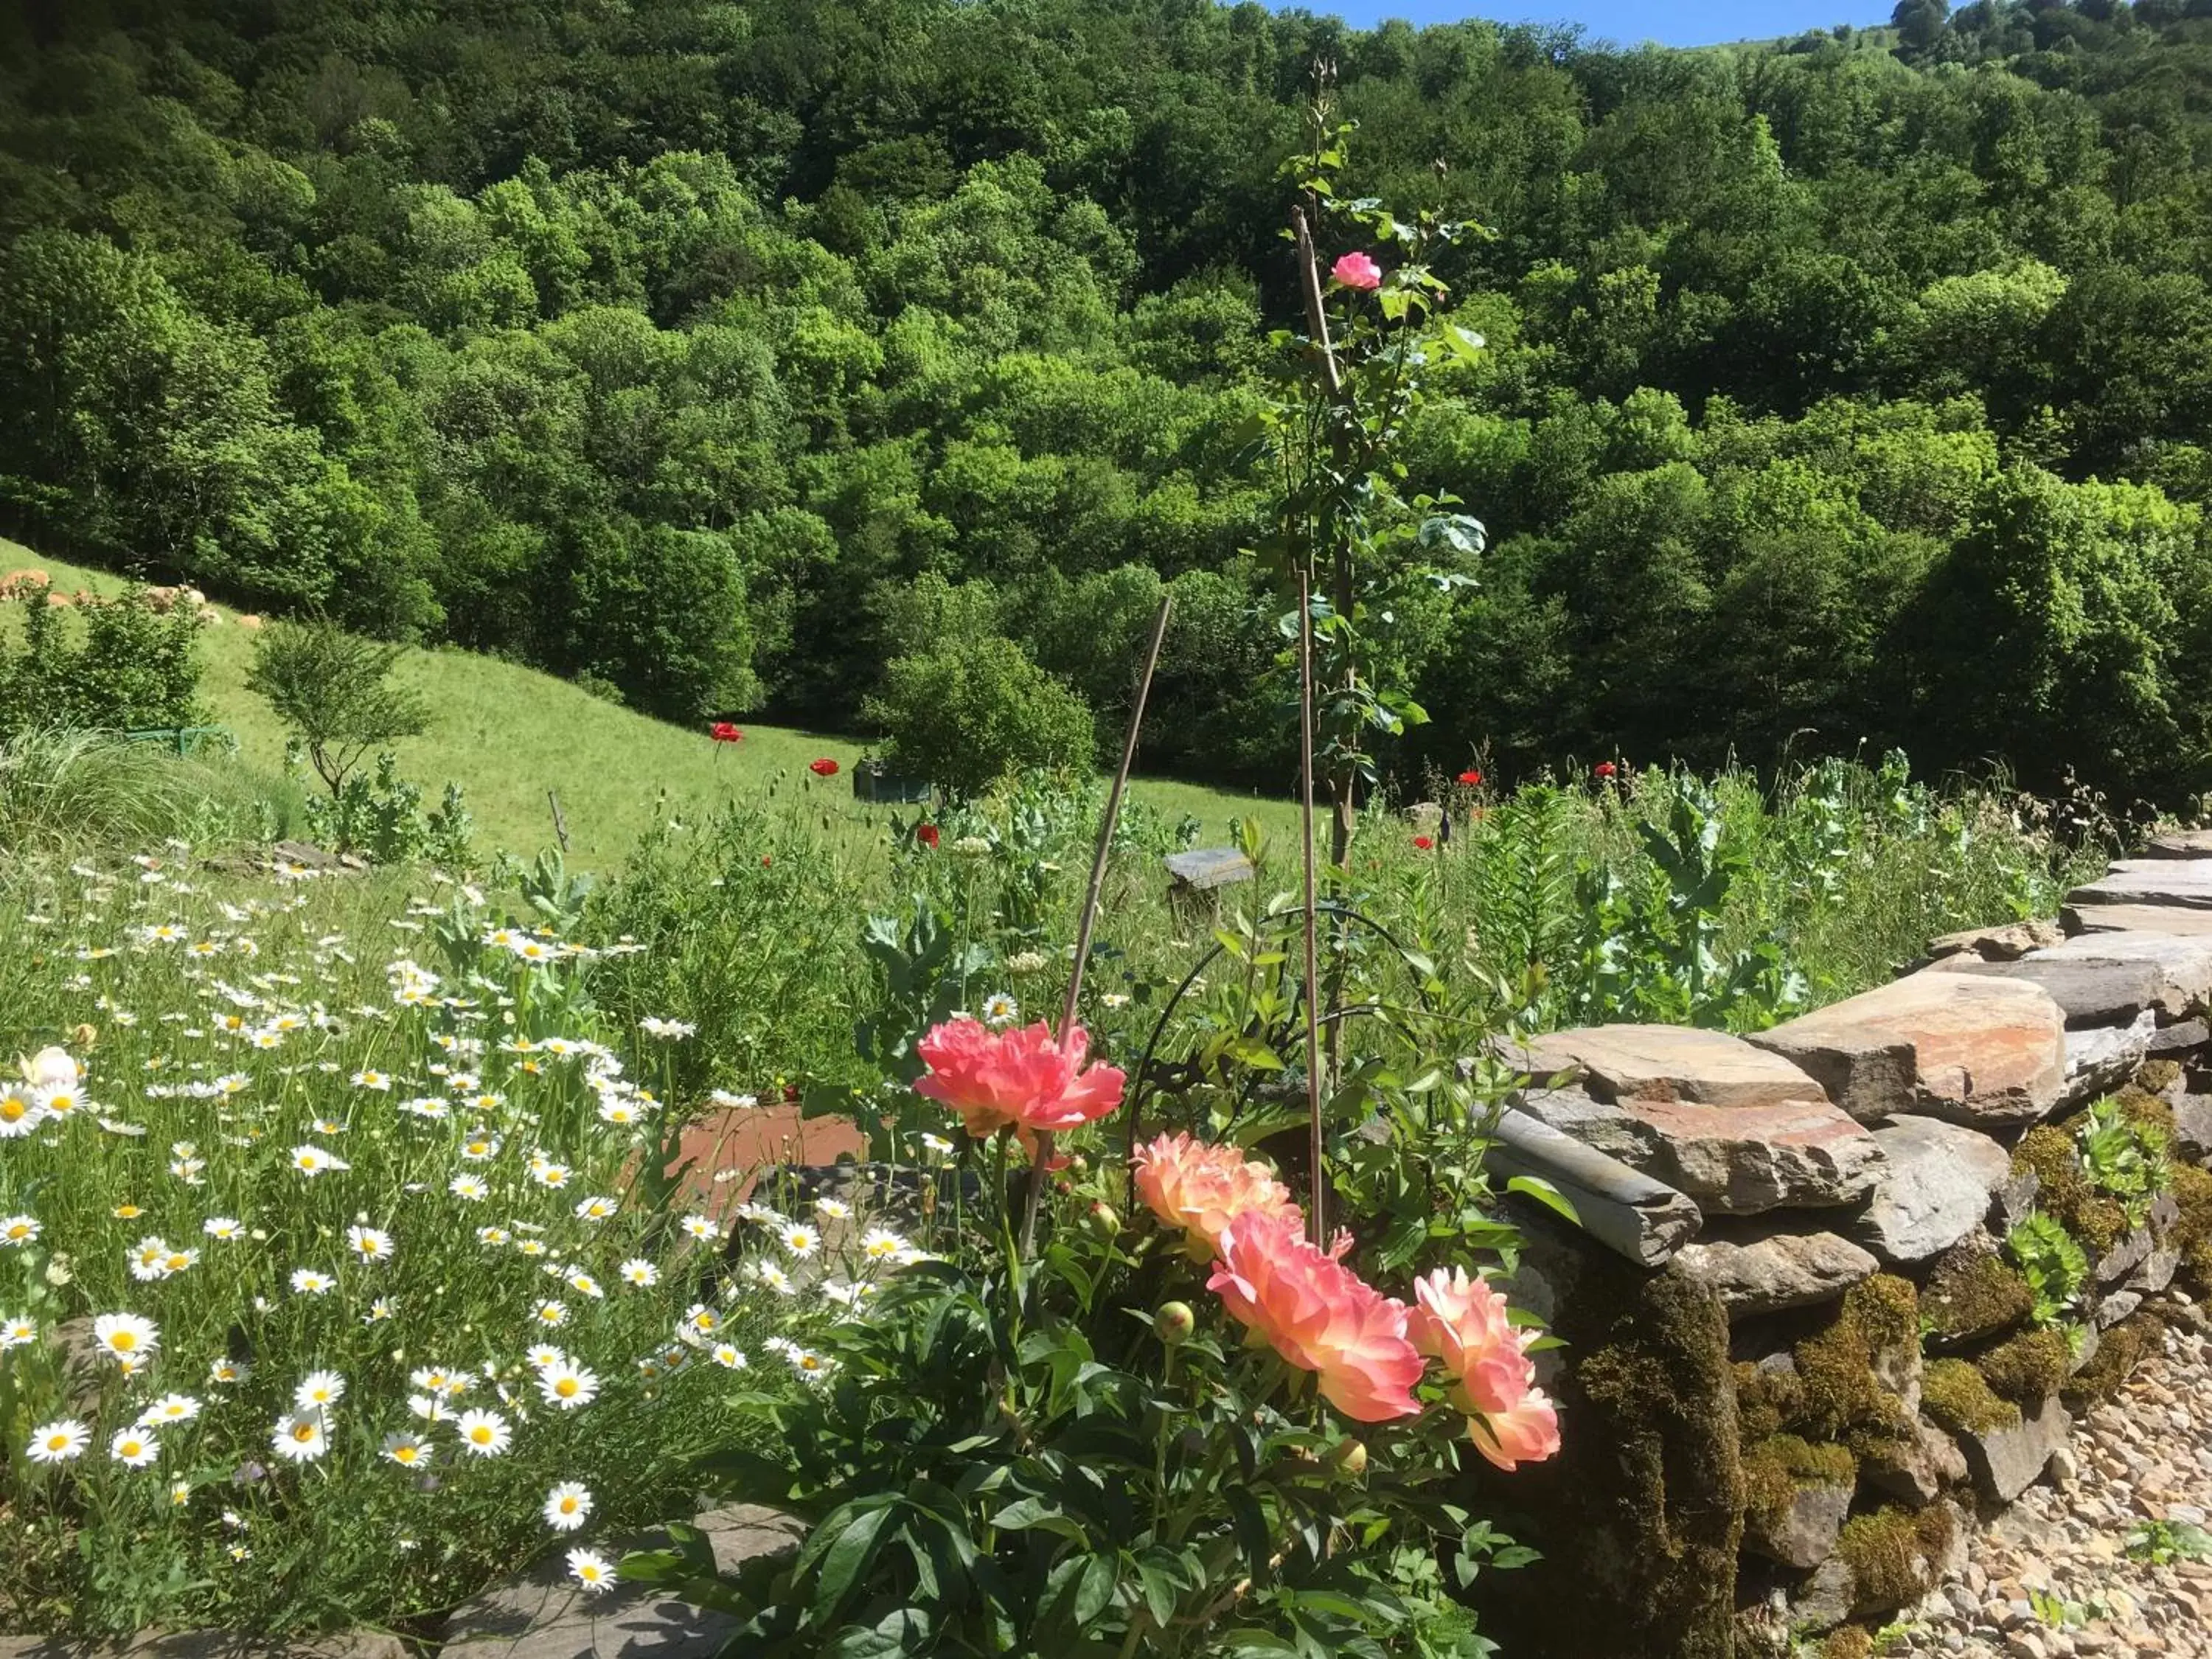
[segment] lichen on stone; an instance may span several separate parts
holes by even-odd
[[[1838,1538],[1836,1554],[1851,1571],[1855,1608],[1863,1610],[1894,1608],[1916,1600],[1929,1589],[1936,1568],[1951,1543],[1954,1523],[1948,1506],[1938,1503],[1917,1512],[1891,1506],[1847,1521]]]
[[[1929,1330],[1940,1340],[1954,1340],[2002,1330],[2027,1321],[2033,1310],[2035,1296],[2025,1279],[1997,1255],[1985,1249],[1960,1249],[1949,1253],[1940,1261],[1919,1301]]]
[[[1830,1632],[1822,1642],[1818,1652],[1818,1659],[1871,1659],[1875,1650],[1872,1637],[1860,1626],[1844,1625]]]
[[[1922,1407],[1938,1424],[1954,1431],[1979,1433],[2015,1426],[2021,1421],[2018,1407],[1996,1396],[1979,1370],[1964,1359],[1948,1358],[1930,1362],[1923,1375]]]
[[[2061,1329],[2047,1328],[2021,1333],[1980,1356],[1978,1366],[1992,1393],[2022,1407],[2038,1407],[2066,1381],[2072,1359],[2072,1346],[2067,1334]]]
[[[2152,1059],[2144,1060],[2138,1067],[2132,1080],[2132,1088],[2152,1097],[2161,1095],[2181,1078],[2182,1068],[2179,1063],[2169,1059]]]

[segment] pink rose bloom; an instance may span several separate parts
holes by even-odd
[[[1186,1249],[1194,1261],[1212,1261],[1223,1231],[1237,1215],[1253,1212],[1301,1216],[1288,1191],[1266,1164],[1246,1160],[1235,1149],[1206,1145],[1187,1133],[1160,1137],[1135,1151],[1137,1195],[1164,1224],[1186,1231]]]
[[[1044,1021],[1020,1030],[994,1032],[977,1019],[963,1018],[936,1026],[918,1043],[918,1051],[931,1072],[915,1085],[917,1092],[942,1103],[961,1116],[970,1135],[981,1139],[1013,1126],[1024,1146],[1034,1147],[1037,1133],[1066,1131],[1107,1115],[1120,1104],[1126,1078],[1121,1070],[1103,1064],[1084,1070],[1088,1039],[1083,1028],[1073,1027],[1062,1044]]]
[[[1370,291],[1379,287],[1382,276],[1382,269],[1365,252],[1355,251],[1342,255],[1334,264],[1331,274],[1334,282],[1346,289]]]
[[[1531,1388],[1510,1411],[1469,1419],[1468,1435],[1479,1453],[1503,1471],[1511,1473],[1521,1462],[1543,1462],[1557,1455],[1561,1446],[1556,1408],[1541,1390]]]
[[[1319,1392],[1335,1408],[1358,1422],[1377,1422],[1414,1415],[1421,1409],[1411,1393],[1424,1370],[1422,1359],[1407,1339],[1406,1304],[1381,1294],[1304,1237],[1296,1215],[1249,1211],[1229,1220],[1219,1239],[1219,1256],[1209,1282],[1231,1315],[1292,1364],[1317,1375]]]

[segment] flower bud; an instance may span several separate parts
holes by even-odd
[[[1185,1342],[1194,1331],[1195,1316],[1188,1304],[1178,1301],[1164,1305],[1159,1310],[1155,1319],[1155,1332],[1164,1344],[1171,1347]]]
[[[1103,1201],[1096,1201],[1088,1208],[1087,1219],[1092,1230],[1103,1238],[1111,1239],[1118,1236],[1122,1225],[1121,1218],[1113,1207]]]
[[[1332,1461],[1339,1470],[1346,1475],[1356,1478],[1365,1472],[1369,1460],[1368,1449],[1364,1441],[1348,1437],[1340,1443],[1332,1451]]]

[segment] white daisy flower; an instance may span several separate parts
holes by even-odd
[[[38,1328],[35,1322],[27,1316],[0,1316],[0,1352],[29,1344],[37,1339]]]
[[[318,1370],[309,1373],[295,1389],[295,1403],[299,1412],[322,1411],[334,1405],[344,1396],[346,1386],[343,1377],[336,1371]]]
[[[223,1242],[230,1242],[240,1237],[242,1231],[242,1224],[235,1218],[219,1216],[209,1218],[203,1222],[203,1231],[207,1237]]]
[[[726,1369],[738,1370],[746,1368],[747,1359],[742,1351],[726,1342],[714,1346],[708,1352],[714,1363]]]
[[[657,1266],[645,1258],[636,1257],[624,1261],[617,1271],[627,1284],[638,1288],[650,1288],[659,1283],[660,1273]]]
[[[43,1425],[33,1430],[25,1454],[33,1463],[50,1464],[72,1461],[82,1455],[88,1443],[91,1433],[86,1425],[73,1419],[60,1419]]]
[[[802,1259],[813,1255],[819,1248],[821,1242],[820,1234],[800,1223],[787,1227],[781,1232],[780,1242],[785,1249],[794,1257]]]
[[[43,1232],[43,1225],[37,1218],[26,1213],[0,1218],[0,1248],[11,1248],[25,1246],[36,1241]]]
[[[301,1173],[311,1178],[326,1171],[344,1171],[351,1168],[348,1163],[325,1150],[310,1144],[304,1144],[292,1148],[291,1161],[293,1167]]]
[[[694,1239],[704,1241],[716,1239],[720,1235],[720,1230],[713,1221],[703,1216],[694,1213],[686,1213],[678,1223],[684,1231]]]
[[[432,1458],[431,1449],[421,1436],[404,1431],[392,1431],[385,1436],[380,1454],[384,1458],[404,1468],[418,1468],[428,1463]]]
[[[115,1461],[132,1468],[144,1468],[155,1461],[159,1452],[157,1438],[151,1431],[143,1427],[133,1427],[118,1431],[110,1442],[110,1455]]]
[[[161,1396],[149,1405],[137,1419],[139,1426],[157,1429],[191,1420],[200,1413],[201,1403],[193,1396],[171,1392]]]
[[[292,1271],[289,1280],[291,1288],[295,1293],[319,1296],[328,1293],[335,1285],[335,1279],[329,1275],[317,1270],[303,1267]]]
[[[601,1386],[598,1376],[564,1359],[544,1368],[538,1376],[539,1391],[547,1403],[564,1410],[574,1410],[591,1402]]]
[[[94,1339],[103,1351],[120,1362],[135,1364],[151,1356],[159,1347],[158,1328],[149,1321],[134,1314],[120,1312],[99,1316],[94,1322]]]
[[[299,1411],[277,1418],[270,1437],[273,1451],[288,1461],[302,1464],[319,1460],[329,1449],[324,1417],[318,1412]]]
[[[556,1531],[572,1532],[580,1529],[586,1522],[593,1506],[592,1496],[581,1483],[562,1482],[555,1486],[547,1495],[542,1512],[547,1525]]]
[[[596,1595],[611,1589],[616,1582],[615,1569],[606,1558],[593,1550],[578,1549],[568,1553],[567,1560],[570,1573],[587,1595]]]
[[[394,1242],[388,1232],[375,1228],[356,1224],[349,1227],[347,1233],[348,1248],[354,1256],[367,1261],[386,1261],[392,1257],[395,1250]]]
[[[454,1176],[448,1183],[448,1190],[454,1196],[471,1202],[480,1202],[488,1197],[489,1190],[488,1184],[480,1177],[465,1173]]]
[[[512,1443],[512,1429],[507,1419],[495,1412],[477,1409],[463,1413],[455,1426],[464,1449],[472,1455],[483,1457],[497,1456],[508,1449]]]
[[[574,1213],[578,1219],[596,1222],[611,1218],[617,1212],[617,1204],[614,1199],[602,1196],[591,1196],[580,1200],[574,1207]]]

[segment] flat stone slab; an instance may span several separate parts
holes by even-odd
[[[2076,888],[2066,896],[2066,903],[2073,905],[2125,905],[2212,910],[2212,862],[2154,858],[2118,860],[2105,877]]]
[[[1235,848],[1193,849],[1167,855],[1163,861],[1171,878],[1188,889],[1202,891],[1252,880],[1255,871],[1249,857]]]
[[[2092,1100],[2118,1087],[2132,1075],[2149,1054],[2157,1030],[2155,1012],[2146,1008],[2130,1025],[2087,1030],[2069,1030],[2065,1033],[2066,1081],[2061,1095],[2062,1104]]]
[[[2033,951],[2057,944],[2063,937],[2063,930],[2056,920],[2036,920],[1995,927],[1965,930],[1940,936],[1928,943],[1926,956],[1932,962],[1962,955],[1992,962],[2016,960]]]
[[[2212,828],[2168,832],[2152,837],[2142,849],[2142,857],[2154,859],[2212,859]]]
[[[1661,1025],[1615,1024],[1542,1034],[1513,1048],[1510,1059],[1540,1084],[1563,1073],[1601,1102],[1633,1098],[1694,1103],[1719,1107],[1763,1106],[1826,1098],[1819,1084],[1790,1060],[1723,1032]]]
[[[441,1654],[485,1659],[715,1659],[739,1626],[733,1615],[677,1601],[645,1584],[619,1582],[609,1591],[588,1597],[568,1577],[563,1549],[557,1547],[526,1576],[484,1592],[454,1610],[444,1636]],[[749,1562],[796,1552],[804,1534],[799,1522],[759,1505],[736,1505],[704,1513],[693,1520],[713,1549],[717,1570],[727,1574]],[[665,1547],[664,1534],[604,1548],[610,1559],[618,1560],[624,1549]]]
[[[2178,1019],[2203,1012],[2212,1001],[2212,936],[2131,929],[2081,934],[2036,953],[2029,961],[2041,963],[2141,964],[2152,969],[2157,980],[2148,1006],[2154,1006],[2165,1020]],[[2116,1019],[2089,1023],[2118,1023]]]
[[[1990,962],[1956,957],[1936,963],[1928,971],[2018,980],[2040,986],[2058,1003],[2068,1030],[2126,1024],[2145,1010],[2161,1007],[2166,1000],[2164,976],[2155,963],[2148,961],[2091,957],[2068,957],[2055,952],[2040,952],[2013,962]],[[2178,1015],[2185,1011],[2185,1005],[2169,1011]]]
[[[2058,1099],[2065,1080],[2064,1022],[2057,1005],[2039,985],[1978,975],[1933,971],[1910,975],[1748,1037],[1752,1043],[1780,1054],[1813,1074],[1835,1103],[1863,1123],[1899,1113],[1923,1112],[1971,1125],[2023,1123],[2041,1117]]]
[[[1984,1498],[1996,1503],[2010,1503],[2039,1478],[2053,1454],[2068,1443],[2072,1422],[2057,1395],[2052,1395],[2033,1413],[2023,1411],[2019,1425],[1984,1431],[1960,1431],[1954,1434],[1976,1485]]]
[[[1903,1117],[1872,1133],[1884,1154],[1885,1166],[1869,1205],[1852,1227],[1852,1237],[1886,1264],[1909,1264],[1931,1260],[1981,1229],[1995,1194],[2007,1183],[2010,1171],[2010,1155],[1990,1137],[1961,1126],[1927,1117]]]
[[[1581,1089],[1528,1089],[1521,1101],[1523,1110],[1592,1147],[1684,1193],[1707,1212],[1747,1214],[1779,1208],[1855,1204],[1873,1191],[1883,1157],[1875,1139],[1842,1110],[1823,1099],[1787,1100],[1760,1105],[1722,1106],[1658,1099],[1597,1100]]]
[[[2133,932],[2195,937],[2212,937],[2212,911],[2165,907],[2137,903],[2069,902],[2062,907],[2061,920],[2069,935],[2081,936]]]
[[[1719,1297],[1731,1322],[1817,1304],[1839,1297],[1852,1285],[1873,1275],[1880,1265],[1869,1253],[1834,1233],[1772,1231],[1730,1238],[1703,1238],[1683,1248],[1675,1259],[1685,1275],[1711,1288]]]
[[[2187,1158],[2201,1160],[2212,1152],[2212,1094],[2185,1093],[2173,1103],[2176,1149]]]

